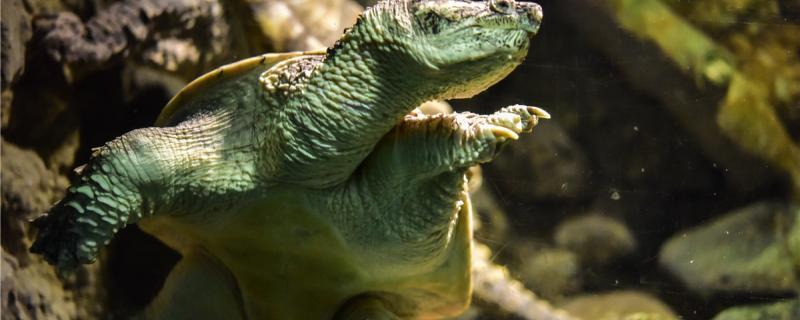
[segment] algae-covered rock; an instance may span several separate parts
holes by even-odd
[[[574,298],[563,305],[563,309],[575,316],[581,319],[602,320],[669,320],[678,319],[677,315],[672,311],[670,307],[656,298],[646,293],[634,291],[619,291],[607,293],[588,295]]]
[[[565,220],[557,228],[555,234],[555,243],[576,253],[583,263],[603,265],[633,252],[636,247],[636,241],[627,226],[616,219],[598,214],[589,214]]]
[[[791,320],[800,319],[800,300],[794,299],[790,300],[768,304],[763,304],[748,306],[739,306],[727,309],[723,311],[713,318],[713,320]]]
[[[574,252],[561,248],[554,248],[528,241],[516,246],[515,251],[519,257],[519,261],[514,267],[515,274],[529,287],[535,292],[548,300],[557,301],[568,295],[579,292],[582,284],[581,273],[581,266],[579,258]]]
[[[791,229],[798,216],[798,211],[790,212],[786,205],[774,203],[763,202],[739,209],[708,223],[677,234],[663,246],[660,255],[660,264],[679,278],[689,287],[700,292],[720,291],[754,291],[772,293],[792,292],[796,284],[796,269],[789,251],[786,239],[799,239],[790,235],[799,232],[800,228]]]

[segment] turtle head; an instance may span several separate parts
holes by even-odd
[[[380,2],[365,12],[358,23],[368,25],[365,40],[383,44],[387,47],[405,54],[418,68],[407,64],[405,69],[422,74],[428,82],[441,82],[439,98],[465,98],[477,94],[506,76],[525,58],[530,40],[538,30],[543,16],[541,7],[535,3],[510,0],[467,1],[463,0],[396,0]]]

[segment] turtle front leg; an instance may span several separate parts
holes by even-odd
[[[376,152],[376,157],[370,161],[384,164],[374,166],[385,171],[380,173],[384,179],[401,183],[405,179],[417,179],[436,176],[443,173],[491,161],[503,145],[509,141],[518,139],[520,133],[530,132],[537,123],[539,118],[549,119],[549,114],[540,108],[520,105],[514,105],[503,108],[491,115],[480,115],[466,112],[462,113],[424,115],[416,111],[409,115],[390,133],[380,143]]]
[[[418,254],[413,257],[435,256],[434,251],[443,248],[436,242],[449,233],[453,220],[463,203],[452,199],[460,199],[465,187],[465,174],[470,166],[491,161],[503,144],[516,139],[520,133],[531,131],[540,118],[550,118],[547,113],[537,108],[517,105],[504,108],[491,115],[480,115],[469,113],[426,115],[416,112],[409,115],[379,142],[374,152],[364,162],[343,193],[347,198],[339,202],[351,204],[343,209],[331,206],[332,211],[346,211],[335,217],[342,218],[340,230],[363,237],[367,233],[376,242],[385,241],[390,242],[399,240],[404,243],[416,243],[415,247],[432,251],[425,254]],[[374,221],[376,225],[365,228],[351,221]],[[381,199],[377,206],[369,199]],[[352,218],[353,214],[367,217]]]
[[[158,185],[155,181],[170,169],[154,152],[159,139],[153,139],[160,135],[157,128],[149,128],[132,131],[96,149],[88,163],[76,170],[79,176],[76,181],[68,190],[64,198],[57,203],[44,215],[35,220],[34,224],[38,229],[37,238],[30,250],[34,253],[42,254],[48,262],[57,266],[59,273],[68,272],[74,269],[81,263],[88,263],[94,261],[100,247],[108,243],[115,233],[127,224],[152,213],[154,209],[152,198],[146,195],[159,191],[146,189],[149,184],[154,187]]]
[[[219,163],[221,143],[218,132],[220,126],[210,117],[186,122],[174,127],[137,129],[115,139],[96,149],[88,163],[78,170],[78,177],[61,201],[55,204],[47,213],[34,221],[39,233],[30,250],[34,253],[41,253],[49,263],[56,265],[59,272],[70,272],[80,264],[93,262],[101,247],[108,243],[118,230],[145,217],[164,212],[181,214],[208,204],[199,204],[187,195],[200,194],[210,201],[221,200],[213,195],[229,195],[231,186],[242,185],[226,181],[218,183],[207,178],[208,171],[201,168],[227,169]],[[247,174],[235,164],[230,174],[224,176],[242,180]]]

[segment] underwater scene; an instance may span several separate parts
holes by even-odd
[[[0,319],[279,319],[800,320],[800,2],[792,0],[380,0],[2,0],[0,25],[2,244]]]

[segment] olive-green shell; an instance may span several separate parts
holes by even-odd
[[[155,122],[155,126],[163,126],[167,124],[170,119],[187,105],[185,102],[190,100],[194,97],[209,90],[213,90],[213,87],[220,83],[231,80],[258,67],[270,68],[276,64],[283,61],[305,55],[324,55],[326,50],[318,50],[314,51],[301,51],[281,53],[270,53],[257,56],[231,63],[220,67],[199,77],[191,82],[174,96],[165,106]]]

